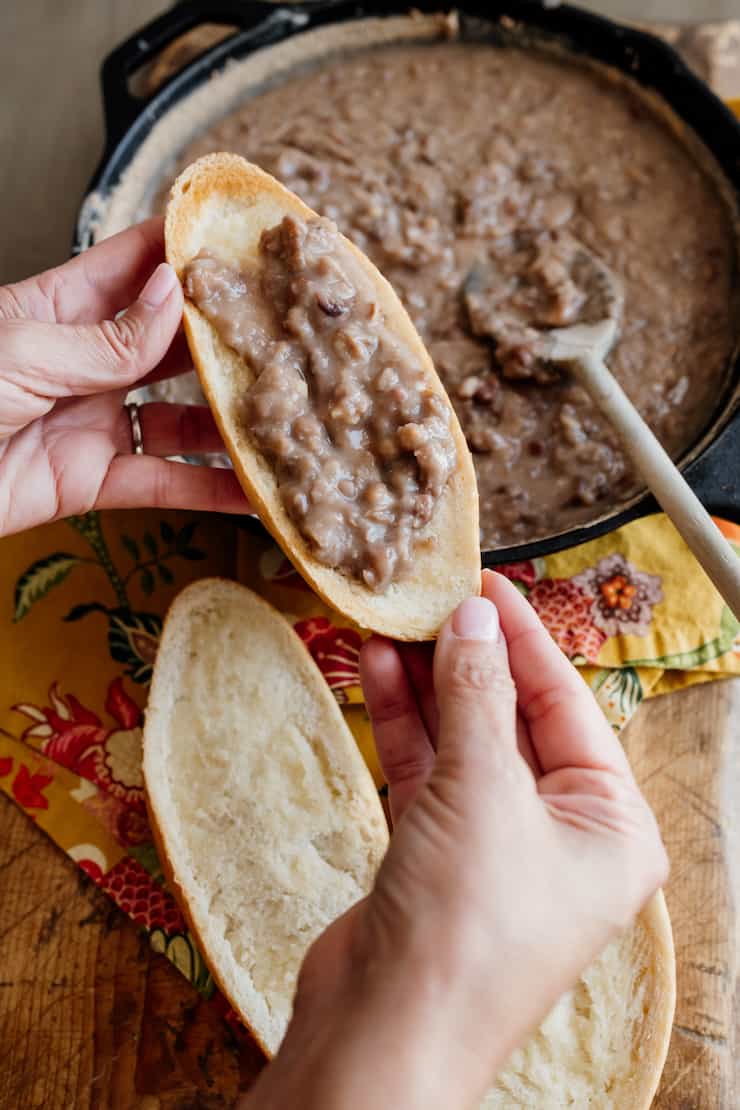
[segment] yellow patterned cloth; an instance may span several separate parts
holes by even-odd
[[[204,994],[213,992],[212,980],[174,900],[165,888],[146,817],[141,770],[141,722],[163,616],[175,594],[190,580],[212,574],[236,578],[267,598],[291,620],[336,696],[379,787],[383,785],[357,675],[361,632],[317,600],[276,546],[250,523],[209,515],[149,511],[94,513],[4,539],[0,544],[0,622],[0,787],[88,874]],[[585,545],[541,559],[500,568],[528,598],[563,651],[580,667],[610,722],[618,730],[646,697],[740,672],[739,628],[665,516],[655,515]],[[727,538],[740,545],[739,527],[718,521]]]

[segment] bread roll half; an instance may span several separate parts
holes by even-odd
[[[324,679],[288,622],[247,588],[221,580],[201,580],[179,595],[168,614],[154,671],[144,735],[144,774],[151,822],[166,875],[219,986],[269,1056],[276,1051],[288,1026],[299,968],[309,946],[328,924],[369,891],[389,840],[376,789]],[[658,1083],[668,1047],[675,1000],[675,968],[670,924],[662,894],[658,894],[622,936],[614,941],[561,1000],[526,1045],[515,1053],[485,1098],[480,1110],[564,1110],[647,1110]]]
[[[185,588],[171,607],[164,626],[151,687],[144,732],[144,776],[150,819],[164,870],[218,985],[268,1054],[277,1050],[290,1017],[298,970],[309,944],[337,917],[368,893],[388,842],[387,824],[375,786],[325,679],[290,624],[268,604],[238,583],[205,579]]]
[[[375,593],[360,581],[320,563],[285,510],[274,471],[252,441],[239,412],[245,393],[256,377],[248,364],[224,343],[206,317],[186,298],[184,317],[185,329],[195,366],[241,484],[260,518],[301,574],[327,603],[365,628],[402,640],[433,639],[449,614],[464,598],[480,591],[480,560],[477,487],[471,455],[455,414],[429,356],[404,307],[387,281],[352,243],[344,241],[373,282],[387,324],[417,358],[432,389],[446,402],[458,463],[440,498],[430,522],[420,531],[414,566],[382,593]],[[271,176],[236,155],[218,154],[204,157],[186,169],[173,185],[167,209],[165,233],[167,258],[182,279],[184,268],[202,249],[208,249],[232,267],[258,263],[261,232],[278,225],[286,214],[309,220],[317,215]]]
[[[617,938],[583,974],[573,990],[564,995],[528,1042],[515,1052],[482,1103],[480,1110],[647,1110],[652,1104],[667,1056],[675,1006],[675,959],[671,926],[663,894],[659,891],[627,930]]]

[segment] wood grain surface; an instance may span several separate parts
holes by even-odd
[[[258,1050],[238,1046],[218,1016],[162,957],[155,956],[128,920],[6,799],[0,796],[0,1110],[211,1110],[232,1106],[262,1065]],[[643,705],[623,737],[636,773],[657,813],[672,860],[667,896],[674,927],[678,967],[678,1006],[670,1055],[656,1104],[661,1110],[732,1110],[740,1104],[738,958],[738,902],[740,888],[740,680],[690,689]],[[148,0],[5,0],[0,17],[0,141],[5,156],[0,161],[0,283],[24,276],[65,258],[79,200],[103,147],[97,71],[102,55],[164,6]]]

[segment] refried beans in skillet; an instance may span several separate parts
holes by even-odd
[[[363,249],[399,293],[434,360],[474,455],[481,503],[481,543],[488,548],[524,542],[587,522],[634,493],[638,485],[609,427],[577,384],[528,356],[516,342],[496,345],[468,277],[474,266],[492,259],[510,281],[501,302],[525,288],[536,300],[544,327],[567,323],[576,303],[557,266],[559,241],[573,236],[595,252],[623,281],[626,297],[621,336],[609,359],[611,370],[669,451],[677,456],[696,440],[714,410],[734,339],[732,320],[735,232],[728,209],[713,181],[643,99],[599,72],[527,49],[447,44],[378,49],[337,60],[258,95],[193,142],[178,159],[178,170],[209,151],[233,150],[274,175]]]

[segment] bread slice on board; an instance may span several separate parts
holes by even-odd
[[[247,588],[221,580],[201,580],[180,593],[167,615],[154,672],[144,733],[144,775],[151,822],[164,871],[219,986],[269,1056],[277,1050],[288,1024],[299,967],[311,942],[335,918],[369,891],[387,846],[387,828],[375,787],[324,679],[288,622]],[[559,1003],[526,1045],[515,1053],[488,1093],[480,1110],[588,1108],[592,1110],[648,1110],[667,1054],[675,1002],[675,965],[670,924],[662,894],[657,895],[622,936],[613,942]]]
[[[418,544],[414,568],[382,593],[375,593],[360,582],[318,562],[283,506],[274,472],[253,443],[239,415],[241,399],[254,380],[254,372],[244,360],[224,344],[203,314],[186,299],[184,315],[185,329],[193,359],[239,480],[260,518],[304,578],[328,604],[363,627],[400,640],[432,639],[457,605],[469,595],[480,592],[480,560],[477,487],[471,455],[456,416],[428,354],[409,317],[390,285],[355,246],[344,240],[376,284],[378,302],[390,327],[420,359],[431,385],[449,407],[450,427],[457,449],[458,464],[439,501],[431,521],[419,535],[430,542]],[[317,215],[268,174],[235,155],[215,153],[193,163],[174,183],[167,208],[165,232],[167,258],[182,279],[184,267],[202,249],[209,249],[232,267],[258,262],[261,232],[278,224],[286,214],[309,220]]]
[[[663,1070],[671,1035],[676,993],[674,948],[670,920],[662,892],[658,892],[627,931],[617,938],[583,974],[574,989],[563,996],[530,1040],[515,1052],[482,1103],[480,1110],[559,1110],[649,1110]]]
[[[164,626],[151,687],[144,734],[144,776],[150,819],[165,874],[205,955],[214,979],[268,1055],[276,1052],[289,1019],[298,970],[307,949],[324,928],[369,891],[388,842],[387,825],[375,785],[323,676],[290,624],[268,604],[241,585],[221,580],[202,580],[184,589],[171,607]]]

